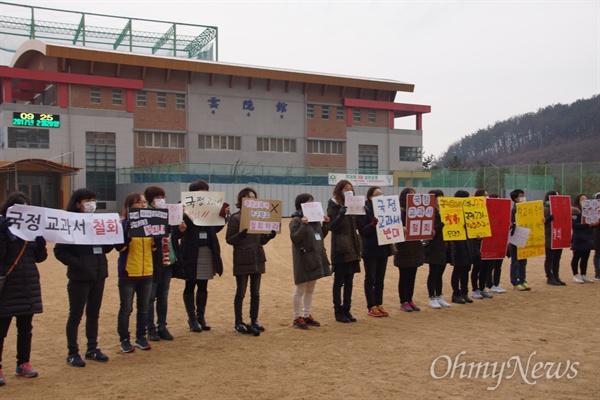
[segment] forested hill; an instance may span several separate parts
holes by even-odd
[[[591,98],[579,100],[569,105],[558,104],[549,106],[538,111],[513,117],[471,134],[452,144],[444,154],[440,156],[437,165],[443,168],[478,166],[490,162],[497,165],[516,165],[546,163],[600,162],[600,94]]]

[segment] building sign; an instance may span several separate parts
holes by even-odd
[[[344,174],[328,173],[328,181],[329,185],[334,185],[341,180],[347,180],[351,182],[353,186],[393,186],[393,175],[378,175],[356,174]]]
[[[60,128],[60,115],[56,114],[26,113],[28,112],[13,112],[13,125],[16,126],[33,127],[56,128]]]

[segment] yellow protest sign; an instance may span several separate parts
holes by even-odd
[[[516,204],[516,222],[518,226],[530,229],[530,233],[525,247],[521,248],[517,247],[517,255],[519,260],[539,256],[545,254],[545,243],[543,215],[543,203],[540,199],[539,201],[535,201]]]
[[[469,238],[480,238],[492,236],[489,218],[486,205],[485,197],[481,196],[464,198],[463,203],[463,209],[467,232]]]
[[[450,241],[465,240],[467,239],[463,209],[463,201],[467,198],[459,198],[442,197],[438,198],[439,206],[442,222],[444,223],[443,232],[443,237],[444,241]]]

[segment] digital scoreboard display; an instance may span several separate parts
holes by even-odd
[[[24,112],[13,112],[13,126],[35,127],[56,128],[60,128],[60,115],[56,114],[30,113]]]

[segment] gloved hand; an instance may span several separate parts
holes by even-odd
[[[43,236],[36,236],[35,239],[36,246],[36,250],[40,251],[45,249],[46,245],[46,241]]]
[[[552,222],[554,219],[554,215],[551,215],[547,218],[546,218],[545,222],[548,223]]]
[[[248,229],[247,228],[243,230],[238,234],[239,239],[243,240],[246,239],[248,233]]]
[[[347,207],[346,206],[342,206],[340,209],[340,215],[345,215],[347,211]]]
[[[371,222],[371,225],[374,227],[376,227],[378,223],[378,219],[377,218],[373,218]]]
[[[269,234],[267,234],[267,238],[270,239],[274,239],[276,236],[277,232],[275,230],[271,230],[271,233]]]
[[[7,218],[8,219],[4,219],[0,225],[0,233],[5,233],[9,230],[8,229],[12,224],[12,222]]]

